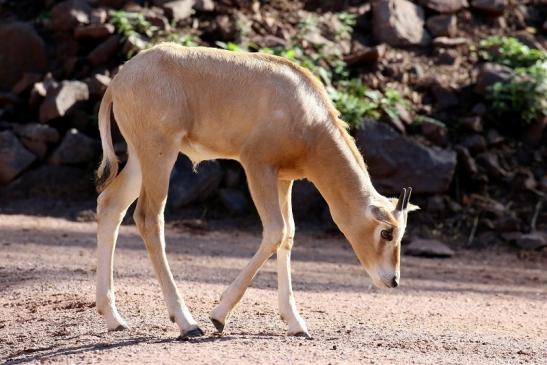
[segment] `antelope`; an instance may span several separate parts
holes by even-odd
[[[128,325],[116,309],[113,285],[113,256],[120,224],[129,206],[137,199],[133,218],[143,239],[164,296],[170,319],[178,325],[181,339],[203,335],[175,285],[165,252],[164,217],[170,174],[179,153],[186,154],[195,165],[209,159],[232,159],[240,162],[246,174],[251,195],[263,226],[262,240],[256,253],[221,296],[218,305],[210,312],[210,318],[218,332],[222,332],[231,314],[262,265],[276,252],[277,258],[279,313],[288,326],[288,335],[310,337],[308,329],[297,308],[292,290],[290,259],[295,230],[291,206],[291,189],[295,179],[307,178],[316,186],[327,202],[334,221],[350,243],[358,259],[377,287],[398,287],[400,274],[400,243],[406,227],[408,212],[419,208],[409,203],[412,188],[402,189],[399,199],[389,199],[378,193],[373,186],[364,161],[347,129],[319,80],[307,70],[281,57],[256,53],[233,52],[205,47],[189,48],[170,43],[162,43],[137,55],[126,63],[113,79],[105,92],[99,111],[99,125],[103,154],[97,173],[97,188],[100,193],[97,202],[97,256],[96,308],[105,320],[109,330],[124,330]],[[111,112],[127,145],[128,157],[126,164],[118,175],[118,160],[113,148],[111,133]]]

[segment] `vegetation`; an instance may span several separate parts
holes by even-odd
[[[392,119],[399,119],[399,110],[408,104],[397,90],[388,88],[384,92],[370,89],[358,78],[351,78],[349,69],[343,60],[341,51],[336,47],[329,47],[329,43],[311,43],[312,51],[303,49],[301,45],[308,39],[308,35],[312,32],[319,32],[317,18],[313,16],[308,16],[301,21],[296,33],[285,47],[261,48],[248,42],[246,46],[233,43],[216,42],[217,46],[232,51],[255,51],[284,57],[308,69],[325,84],[328,92],[336,107],[341,114],[342,119],[348,123],[351,128],[360,128],[365,117],[377,119],[386,116]],[[334,33],[334,41],[338,42],[351,36],[355,22],[355,15],[344,12],[337,14],[340,26]]]
[[[530,67],[541,61],[547,61],[547,54],[537,49],[531,48],[521,42],[515,38],[511,37],[492,36],[480,42],[480,55],[484,60],[501,64],[514,68]]]
[[[494,85],[490,91],[489,97],[492,103],[492,108],[499,113],[508,113],[518,115],[523,123],[531,123],[542,117],[547,117],[547,62],[541,62],[530,67],[517,69],[517,75],[510,81],[505,83],[499,82]]]
[[[526,124],[547,116],[547,53],[537,49],[530,48],[514,38],[510,37],[493,36],[488,38],[480,43],[480,55],[484,60],[502,64],[515,69],[517,75],[508,82],[499,82],[493,85],[489,91],[488,98],[491,102],[492,109],[499,114],[509,114],[516,115],[522,123]]]

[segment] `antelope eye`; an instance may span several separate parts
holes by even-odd
[[[381,236],[383,240],[389,241],[393,240],[393,232],[390,230],[382,230],[381,232]]]

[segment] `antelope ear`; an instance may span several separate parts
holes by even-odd
[[[407,209],[405,209],[409,212],[414,211],[421,209],[418,205],[415,205],[411,203],[409,203]]]
[[[368,210],[370,214],[375,220],[389,224],[396,224],[397,222],[388,210],[385,209],[385,208],[374,205],[369,205]]]

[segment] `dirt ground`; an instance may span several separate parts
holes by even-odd
[[[252,232],[227,228],[198,232],[171,225],[167,228],[169,260],[180,290],[207,336],[186,342],[176,340],[179,331],[170,321],[143,244],[133,225],[123,226],[116,256],[115,282],[118,307],[131,326],[129,331],[109,332],[94,307],[95,223],[55,218],[2,214],[0,218],[0,363],[183,363],[234,364],[251,363],[332,364],[341,363],[408,364],[496,364],[547,363],[547,260],[543,253],[524,260],[509,252],[459,251],[456,257],[446,260],[403,257],[401,288],[389,290],[374,290],[347,243],[340,237],[321,236],[311,231],[298,233],[293,255],[293,280],[297,303],[314,339],[287,337],[277,311],[275,262],[271,259],[257,277],[232,317],[222,336],[216,335],[207,317],[220,294],[255,251],[260,236],[255,228]]]

